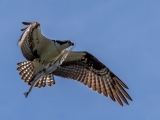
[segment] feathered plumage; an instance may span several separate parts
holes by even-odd
[[[95,57],[91,54],[87,52],[84,51],[80,52],[76,52],[72,51],[68,56],[59,68],[53,72],[48,75],[42,77],[41,79],[44,79],[39,81],[36,86],[45,86],[46,78],[50,79],[49,80],[49,85],[51,85],[55,83],[53,79],[51,79],[54,75],[79,81],[80,82],[97,92],[101,94],[103,94],[107,97],[110,97],[113,101],[117,100],[119,104],[123,106],[123,102],[127,104],[128,104],[127,98],[128,99],[132,101],[132,99],[129,95],[124,89],[128,89],[127,85],[123,82],[111,71],[102,63]],[[30,47],[30,49],[22,48],[23,50],[21,51],[25,51],[28,53],[23,53],[27,60],[32,60],[30,61],[29,61],[18,63],[19,68],[18,66],[17,70],[19,70],[22,77],[26,82],[30,83],[31,78],[33,78],[34,67],[35,68],[36,67],[34,61],[42,57],[42,54],[39,54],[38,49],[37,49],[36,53],[34,48]],[[43,49],[43,52],[49,51],[50,50]],[[35,34],[33,29],[31,35]],[[33,23],[24,23],[28,25]],[[24,29],[26,30],[28,29],[30,30],[31,28]],[[21,48],[23,45],[20,43],[18,44],[21,44]],[[62,43],[61,43],[62,46],[64,44]],[[32,28],[36,27],[36,25]],[[57,46],[53,46],[51,47],[55,47]],[[38,45],[34,45],[37,46],[38,48]],[[23,35],[22,38],[23,40]],[[59,43],[60,44],[60,40]]]

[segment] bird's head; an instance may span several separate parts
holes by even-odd
[[[71,46],[74,46],[74,43],[70,40],[65,40],[61,41],[59,40],[55,40],[54,42],[58,50],[59,49],[61,51]]]

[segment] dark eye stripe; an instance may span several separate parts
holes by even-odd
[[[54,41],[61,45],[68,43],[68,41],[64,41],[56,40]]]

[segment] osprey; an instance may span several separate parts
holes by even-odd
[[[129,95],[125,90],[125,88],[128,89],[124,82],[123,82],[107,67],[91,54],[85,51],[70,51],[69,55],[67,57],[64,61],[57,69],[50,73],[46,75],[42,76],[36,84],[35,87],[45,87],[47,83],[49,87],[56,83],[55,82],[54,79],[54,75],[79,81],[80,82],[97,92],[111,98],[114,102],[116,100],[122,107],[123,105],[122,101],[128,105],[128,102],[126,98],[127,98],[132,101],[132,99]],[[50,64],[57,60],[57,59],[61,54],[63,52],[69,52],[65,49],[75,44],[68,40],[63,41],[57,40],[51,40],[42,35],[40,27],[40,24],[37,22],[23,22],[24,25],[28,25],[26,28],[22,29],[23,33],[20,38],[18,44],[20,47],[23,55],[27,60],[28,61],[20,62],[17,64],[18,66],[17,70],[21,72],[19,73],[22,77],[22,79],[30,85],[33,80],[39,72],[48,68]]]

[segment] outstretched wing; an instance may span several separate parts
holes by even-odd
[[[17,70],[19,71],[19,75],[23,76],[22,77],[22,81],[23,80],[27,83],[29,84],[27,85],[31,85],[31,81],[33,77],[34,62],[36,61],[24,61],[26,62],[21,62],[17,64],[18,66]],[[53,74],[48,74],[50,75],[46,75],[40,78],[39,82],[34,86],[36,87],[40,87],[38,88],[45,87],[47,83],[48,86],[53,86],[51,85],[55,84],[54,78]]]
[[[80,82],[96,91],[101,94],[103,94],[108,97],[109,96],[113,101],[117,100],[119,103],[119,104],[123,106],[122,99],[127,105],[128,103],[126,99],[127,98],[132,101],[132,99],[129,95],[125,90],[124,88],[128,89],[128,87],[112,72],[102,63],[96,58],[94,56],[87,52],[71,52],[61,66],[57,70],[53,72],[53,74],[64,78],[68,78],[79,81]]]

